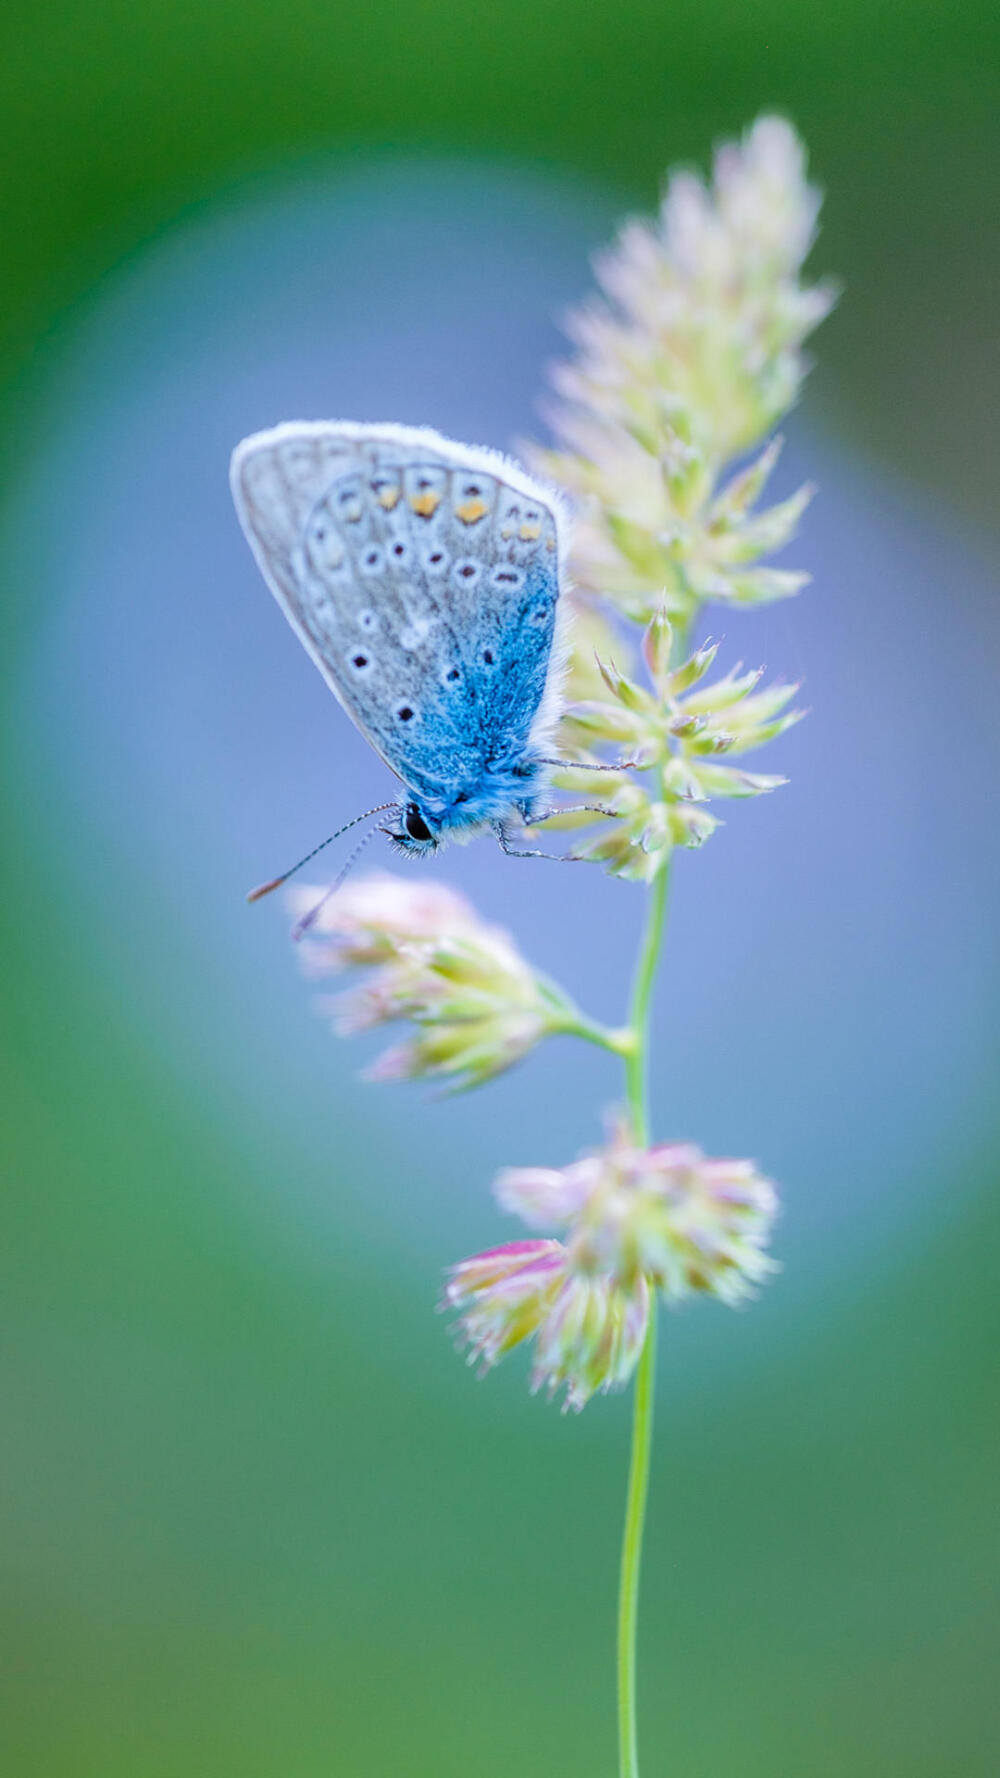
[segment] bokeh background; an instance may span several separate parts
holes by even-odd
[[[813,715],[772,754],[791,788],[734,813],[704,854],[681,859],[657,1018],[657,1130],[754,1157],[783,1184],[782,1276],[748,1314],[707,1306],[665,1324],[640,1661],[644,1768],[649,1777],[984,1778],[996,1770],[997,1547],[997,769],[998,43],[988,0],[839,0],[839,4],[532,0],[397,0],[389,6],[10,0],[0,72],[3,235],[0,326],[4,727],[2,969],[2,1767],[15,1778],[466,1778],[608,1778],[614,1768],[612,1625],[628,1406],[601,1400],[570,1422],[527,1395],[517,1359],[481,1385],[461,1366],[432,1310],[443,1265],[510,1232],[486,1191],[498,1164],[565,1160],[590,1141],[619,1086],[608,1058],[555,1043],[491,1089],[448,1103],[357,1082],[366,1046],[333,1039],[295,965],[281,908],[246,909],[241,894],[383,792],[386,778],[330,699],[260,582],[228,504],[227,454],[245,431],[297,415],[401,418],[501,446],[531,430],[560,311],[588,289],[587,257],[624,209],[652,206],[667,163],[698,160],[768,106],[797,122],[829,198],[814,268],[845,279],[781,473],[822,487],[790,560],[816,577],[796,604],[728,620],[727,650],[803,680]],[[597,1014],[616,1017],[641,908],[633,886],[501,859],[484,843],[429,867],[467,890]]]

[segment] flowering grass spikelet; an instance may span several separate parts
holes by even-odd
[[[789,542],[813,491],[807,486],[768,506],[760,505],[782,447],[772,429],[797,398],[807,366],[802,345],[836,300],[832,283],[803,283],[802,264],[813,242],[821,196],[807,181],[804,150],[792,126],[780,117],[763,116],[736,142],[719,147],[710,184],[688,171],[672,176],[655,221],[631,220],[595,265],[600,294],[568,317],[574,355],[551,373],[556,396],[546,411],[556,442],[554,448],[528,447],[532,463],[568,491],[575,508],[570,560],[577,620],[558,744],[573,768],[554,775],[557,791],[594,796],[591,808],[553,813],[550,826],[593,827],[604,808],[616,819],[573,853],[625,878],[653,883],[677,847],[699,848],[721,824],[709,801],[760,795],[786,781],[727,762],[778,735],[802,714],[786,709],[795,687],[760,688],[761,673],[733,673],[685,698],[713,663],[717,647],[705,642],[679,666],[670,664],[707,602],[746,607],[798,593],[809,577],[766,562]],[[642,650],[653,688],[643,686],[632,624],[647,626]],[[612,747],[630,769],[614,770]]]
[[[459,1307],[466,1310],[460,1325],[460,1340],[467,1346],[470,1364],[479,1362],[486,1371],[506,1353],[536,1332],[562,1280],[565,1256],[561,1243],[554,1240],[526,1240],[489,1249],[451,1267],[442,1307]]]
[[[725,479],[725,465],[757,447],[797,398],[806,367],[801,345],[836,300],[832,284],[804,285],[799,274],[813,238],[821,197],[806,179],[804,150],[790,123],[764,115],[745,136],[717,150],[711,186],[689,171],[672,176],[655,222],[631,220],[594,264],[601,295],[571,313],[566,327],[577,352],[552,370],[555,398],[545,410],[558,445],[532,451],[534,464],[566,488],[579,504],[570,566],[580,589],[613,600],[626,615],[643,622],[664,601],[672,617],[688,622],[709,599],[742,605],[765,603],[797,592],[808,576],[758,565],[789,542],[812,490],[805,488],[762,511],[757,506],[781,448],[773,439],[751,464]]]
[[[365,984],[333,1001],[335,1027],[344,1035],[397,1021],[408,1021],[415,1027],[413,1037],[384,1051],[369,1070],[369,1078],[385,1081],[444,1076],[465,1087],[481,1083],[513,1064],[546,1035],[567,1031],[612,1044],[614,1039],[586,1020],[560,990],[530,966],[505,930],[482,921],[463,896],[440,884],[405,881],[388,873],[378,873],[351,881],[323,901],[302,945],[305,964],[312,975],[336,974],[350,967],[367,967],[372,971]],[[292,907],[300,915],[315,908],[321,893],[308,887],[292,892]]]
[[[671,666],[674,631],[664,608],[649,621],[640,652],[651,685],[639,682],[640,663],[635,658],[626,673],[612,660],[595,659],[602,696],[588,696],[567,705],[562,729],[573,768],[555,772],[555,785],[562,790],[593,789],[617,819],[576,849],[576,856],[604,862],[615,875],[649,881],[662,868],[674,847],[700,847],[720,823],[704,805],[712,800],[753,797],[784,785],[784,776],[753,772],[727,762],[780,736],[804,714],[789,707],[798,687],[781,683],[762,688],[763,668],[744,672],[738,666],[722,678],[704,683],[718,653],[718,644],[706,641],[677,666]],[[627,749],[629,768],[609,771],[598,750],[604,745]],[[590,825],[602,818],[593,810],[586,816]],[[585,772],[587,762],[595,765],[592,779]]]
[[[603,1149],[584,1155],[565,1169],[507,1169],[499,1175],[494,1189],[498,1202],[533,1228],[556,1227],[565,1231],[570,1265],[581,1274],[606,1276],[624,1290],[644,1278],[674,1305],[696,1294],[712,1295],[731,1305],[744,1299],[777,1268],[765,1251],[777,1209],[776,1189],[748,1160],[709,1159],[693,1144],[674,1143],[637,1147],[623,1124]]]
[[[585,1155],[566,1168],[523,1168],[501,1171],[494,1188],[498,1203],[534,1229],[557,1227],[565,1238],[522,1241],[485,1251],[450,1269],[444,1305],[460,1309],[459,1338],[485,1371],[528,1338],[536,1338],[531,1388],[546,1387],[551,1395],[564,1385],[566,1406],[580,1409],[593,1394],[623,1387],[640,1358],[653,1289],[674,1306],[699,1293],[738,1305],[777,1268],[765,1250],[777,1208],[775,1189],[748,1160],[707,1159],[695,1145],[675,1143],[638,1148],[622,1125],[604,1149]]]
[[[550,1398],[563,1388],[563,1407],[579,1411],[594,1393],[621,1389],[629,1380],[641,1351],[649,1315],[649,1291],[642,1278],[625,1291],[610,1278],[581,1272],[573,1266],[566,1248],[556,1240],[515,1242],[477,1254],[450,1269],[442,1307],[462,1310],[457,1327],[457,1342],[468,1349],[469,1363],[478,1363],[482,1374],[527,1338],[536,1337],[530,1382],[533,1393],[544,1388]]]

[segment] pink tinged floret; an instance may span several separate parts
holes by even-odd
[[[468,1295],[502,1282],[524,1272],[528,1266],[559,1270],[564,1254],[562,1244],[554,1240],[525,1240],[501,1245],[483,1251],[449,1269],[449,1283],[446,1290],[447,1301],[457,1305]]]
[[[534,1390],[545,1389],[550,1397],[564,1388],[564,1408],[581,1409],[593,1393],[620,1388],[627,1382],[639,1358],[648,1320],[650,1290],[641,1277],[626,1291],[608,1277],[586,1276],[574,1270],[565,1247],[557,1241],[524,1241],[491,1249],[460,1263],[449,1273],[444,1306],[463,1310],[458,1327],[458,1341],[469,1349],[469,1361],[487,1370],[505,1354],[531,1336],[538,1336],[530,1381]]]
[[[595,1185],[598,1164],[594,1159],[587,1158],[565,1169],[543,1168],[512,1168],[503,1170],[494,1183],[494,1194],[500,1207],[517,1215],[531,1227],[562,1226],[577,1214]]]
[[[347,884],[322,905],[301,949],[313,974],[337,973],[348,967],[367,967],[370,973],[360,988],[335,999],[331,1008],[335,1030],[348,1035],[403,1020],[415,1026],[411,1039],[386,1051],[367,1072],[377,1082],[441,1076],[459,1085],[476,1085],[512,1065],[548,1033],[572,1027],[579,1016],[563,994],[534,971],[506,932],[481,920],[464,898],[440,885],[418,885],[382,873]],[[295,908],[314,907],[316,891],[296,891]]]
[[[457,1332],[459,1344],[468,1348],[469,1363],[478,1363],[485,1372],[507,1352],[535,1333],[562,1279],[566,1250],[556,1241],[524,1241],[491,1249],[457,1264],[449,1273],[443,1306],[463,1309]]]
[[[357,962],[377,961],[387,940],[396,944],[410,938],[433,937],[443,931],[479,924],[473,909],[462,895],[438,883],[409,883],[383,872],[367,875],[343,886],[323,904],[312,929],[317,938],[334,937],[344,947],[363,951]],[[314,887],[303,887],[291,892],[290,905],[299,916],[311,910],[319,894]]]
[[[629,1289],[624,1290],[607,1277],[590,1277],[569,1272],[539,1331],[532,1374],[532,1389],[546,1388],[550,1398],[565,1386],[564,1410],[580,1411],[595,1392],[607,1393],[625,1387],[638,1361],[647,1329],[649,1310],[649,1288],[644,1278],[637,1278]]]
[[[419,1055],[413,1043],[403,1043],[386,1049],[364,1072],[364,1078],[374,1083],[391,1083],[416,1079],[423,1072]]]

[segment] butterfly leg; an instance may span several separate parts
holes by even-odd
[[[620,819],[620,812],[602,805],[572,805],[547,810],[540,815],[522,817],[523,825],[528,828],[542,824],[556,815],[568,815],[587,812],[613,819]]]
[[[522,849],[511,847],[504,822],[497,821],[493,825],[500,847],[506,856],[522,858],[541,858],[559,862],[568,862],[585,861],[572,854],[550,854],[537,849]]]
[[[629,769],[643,769],[644,761],[630,759],[617,762],[593,762],[562,759],[543,759],[536,762],[540,765],[560,769],[577,769],[590,772],[595,771],[622,772]]]

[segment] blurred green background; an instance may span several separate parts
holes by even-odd
[[[254,342],[253,217],[298,251],[326,214],[308,194],[329,191],[342,245],[360,237],[359,211],[395,217],[429,169],[433,225],[457,252],[471,229],[528,244],[497,266],[498,314],[517,283],[526,314],[586,288],[585,249],[631,206],[651,207],[664,169],[775,106],[792,116],[828,192],[818,265],[846,285],[842,308],[820,336],[797,444],[848,488],[824,542],[845,586],[881,550],[898,564],[885,607],[838,618],[839,586],[821,586],[826,631],[801,632],[847,784],[831,829],[804,752],[785,813],[756,833],[778,853],[773,896],[756,902],[737,872],[755,808],[684,868],[674,939],[698,948],[699,882],[723,927],[751,896],[740,941],[758,998],[736,969],[699,1026],[697,972],[684,977],[687,1061],[665,1004],[660,1017],[676,1134],[754,1150],[790,1191],[784,1279],[739,1321],[697,1313],[668,1326],[642,1628],[644,1772],[984,1778],[997,1770],[995,856],[979,841],[995,779],[998,37],[994,5],[399,1],[390,8],[54,1],[8,7],[1,67],[0,446],[4,466],[2,1769],[20,1778],[608,1778],[613,1769],[612,1618],[628,1409],[597,1402],[578,1422],[530,1403],[516,1365],[476,1386],[430,1312],[439,1270],[503,1232],[484,1187],[500,1161],[567,1158],[594,1124],[545,1060],[454,1111],[353,1088],[356,1054],[332,1045],[295,978],[278,920],[247,924],[238,891],[328,830],[319,773],[300,792],[293,748],[255,769],[224,766],[205,750],[213,684],[219,758],[275,748],[270,665],[284,639],[234,535],[201,690],[202,632],[170,631],[169,707],[156,773],[89,773],[90,762],[130,758],[142,717],[120,699],[135,662],[114,660],[118,609],[80,566],[81,531],[122,536],[134,513],[127,466],[97,459],[138,410],[178,451],[174,504],[150,520],[150,580],[178,534],[195,531],[184,501],[186,395],[200,381],[208,414],[230,332]],[[890,803],[907,826],[897,877],[872,867],[864,808]],[[227,407],[204,488],[226,540]],[[556,336],[536,338],[513,423],[530,424],[530,392]],[[133,581],[159,673],[160,595]],[[253,402],[279,399],[284,370],[249,401],[242,426],[293,416]],[[796,928],[796,895],[834,880],[808,932]],[[484,902],[511,915],[491,860],[477,868]],[[795,672],[798,631],[768,637],[775,666]],[[249,216],[247,258],[205,278]],[[247,710],[227,703],[227,658],[248,675]],[[508,344],[484,326],[482,357],[506,378]],[[857,963],[856,993],[839,993],[829,949]],[[533,948],[539,958],[561,915],[552,888]],[[591,892],[612,922],[631,893],[615,884]],[[892,1017],[884,1021],[876,972],[892,953]],[[448,342],[415,340],[429,384]],[[905,738],[892,773],[870,734]],[[615,1091],[603,1072],[584,1076],[592,1107]],[[850,1063],[876,1045],[871,1092]],[[262,639],[240,657],[243,604]]]

